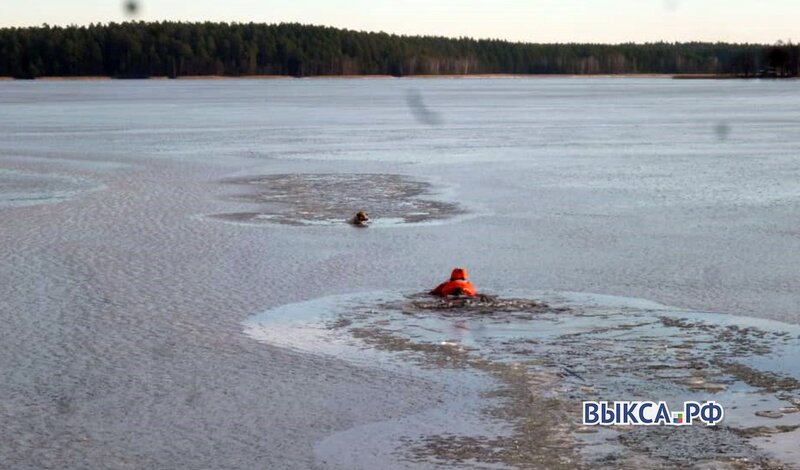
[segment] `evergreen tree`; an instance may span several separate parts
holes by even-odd
[[[372,33],[290,23],[274,24],[233,23],[131,22],[62,27],[0,28],[0,76],[20,77],[102,75],[117,77],[179,76],[184,75],[223,75],[234,76],[270,74],[299,76],[357,74],[384,74],[388,75],[512,73],[517,74],[624,74],[647,73],[680,74],[735,74],[752,77],[768,66],[780,76],[796,76],[800,70],[800,46],[780,43],[775,45],[709,43],[587,44],[531,44],[485,39],[403,36],[380,33]]]

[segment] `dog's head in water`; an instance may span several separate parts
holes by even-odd
[[[363,211],[358,211],[351,221],[354,225],[362,226],[366,226],[369,222],[370,220],[367,212]]]

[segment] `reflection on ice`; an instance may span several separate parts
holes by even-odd
[[[581,459],[593,464],[634,465],[642,459],[666,465],[685,465],[702,459],[711,465],[726,463],[756,467],[789,457],[790,449],[772,445],[766,453],[761,436],[796,433],[800,425],[800,375],[790,365],[800,352],[800,327],[762,320],[681,310],[641,300],[582,294],[509,292],[499,297],[470,301],[443,301],[424,296],[385,292],[325,298],[268,311],[247,321],[246,333],[263,341],[383,367],[402,368],[436,379],[436,371],[455,370],[494,377],[500,385],[488,395],[503,397],[503,404],[487,415],[487,420],[498,419],[509,421],[514,429],[513,437],[463,433],[458,429],[448,429],[446,434],[417,437],[407,442],[419,458],[454,460],[471,459],[513,465],[532,457],[511,444],[526,441],[554,460],[565,454],[565,446],[574,450]],[[653,427],[601,429],[579,426],[581,400],[637,400],[665,401],[674,406],[688,400],[714,400],[725,406],[725,420],[721,427],[683,429]],[[690,442],[704,442],[705,452],[685,452]]]

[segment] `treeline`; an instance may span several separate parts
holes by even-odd
[[[800,47],[790,44],[765,45],[692,42],[606,45],[600,44],[534,44],[462,38],[403,36],[297,24],[158,23],[131,22],[84,26],[0,28],[0,76],[31,78],[47,76],[93,76],[132,77],[203,75],[287,75],[294,76],[378,74],[400,76],[426,74],[631,74],[716,74],[797,76],[800,71]]]

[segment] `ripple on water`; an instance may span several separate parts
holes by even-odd
[[[99,189],[96,185],[74,177],[26,172],[14,170],[0,169],[0,208],[11,207],[19,207],[50,203],[62,202],[71,199],[84,192]]]
[[[464,376],[493,377],[497,385],[474,399],[479,402],[489,396],[502,397],[502,405],[475,404],[488,422],[499,419],[512,425],[513,434],[465,433],[455,427],[421,436],[410,429],[403,442],[420,458],[467,460],[518,465],[536,459],[546,465],[564,464],[564,455],[596,465],[638,465],[643,460],[654,465],[735,464],[742,468],[755,468],[791,460],[792,447],[764,443],[765,436],[793,436],[776,442],[796,442],[800,420],[800,375],[775,364],[793,363],[800,352],[800,328],[778,322],[676,309],[641,300],[584,294],[511,292],[479,301],[443,302],[426,296],[382,292],[326,298],[284,306],[253,317],[244,324],[247,333],[258,340],[381,367],[417,371],[434,380],[449,380],[440,371],[460,371]],[[587,429],[579,425],[581,400],[635,400],[667,401],[672,407],[688,400],[714,400],[725,406],[725,420],[718,428],[695,427],[691,429],[655,427]],[[692,450],[691,442],[704,442],[702,452]]]
[[[228,201],[243,203],[254,208],[250,210],[215,214],[211,217],[229,221],[256,224],[278,224],[298,226],[321,225],[341,225],[358,211],[363,210],[368,211],[374,226],[387,226],[447,220],[465,212],[457,204],[433,199],[434,193],[430,183],[415,180],[407,176],[388,174],[277,174],[225,180],[225,183],[235,185],[243,190],[243,194],[227,197]]]

